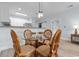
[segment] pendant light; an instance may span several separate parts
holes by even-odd
[[[39,9],[38,14],[38,18],[42,18],[43,16],[43,12],[40,8],[41,6],[39,1]]]

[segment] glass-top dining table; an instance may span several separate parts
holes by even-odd
[[[40,46],[45,44],[49,44],[49,40],[45,37],[44,38],[43,32],[33,32],[32,39],[34,42],[35,40],[35,48],[39,47]]]

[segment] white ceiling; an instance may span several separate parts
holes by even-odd
[[[15,14],[15,12],[18,8],[22,8],[22,10],[19,11],[21,12],[28,15],[29,17],[36,17],[36,15],[38,13],[38,2],[0,2],[0,12],[1,12],[0,18],[1,17],[1,19],[4,19],[4,17],[6,18],[10,16],[10,14],[14,13]],[[52,17],[57,15],[68,10],[72,10],[73,8],[79,7],[79,2],[41,2],[41,8],[43,10],[43,13],[44,13],[44,17]],[[73,7],[72,8],[67,7],[70,5],[73,4]],[[7,14],[8,16],[6,16]],[[6,14],[4,15],[4,14]],[[3,17],[3,16],[5,16]],[[3,15],[2,14],[3,14]]]

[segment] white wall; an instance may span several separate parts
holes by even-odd
[[[62,36],[66,38],[70,38],[71,33],[75,32],[74,31],[74,27],[73,29],[74,24],[77,24],[78,25],[78,29],[79,29],[79,7],[75,7],[74,9],[72,8],[69,10],[61,13],[55,16],[55,18],[60,18],[61,20],[61,24],[62,32]],[[79,31],[78,31],[78,32],[79,32]]]
[[[5,6],[1,6],[3,7],[0,7],[0,23],[1,21],[5,21],[9,22],[9,8]]]

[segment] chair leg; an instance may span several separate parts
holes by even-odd
[[[38,55],[37,51],[35,51],[34,56],[37,57],[37,53]]]
[[[58,53],[55,53],[55,57],[58,57]]]
[[[14,57],[16,57],[16,53],[14,53]]]

